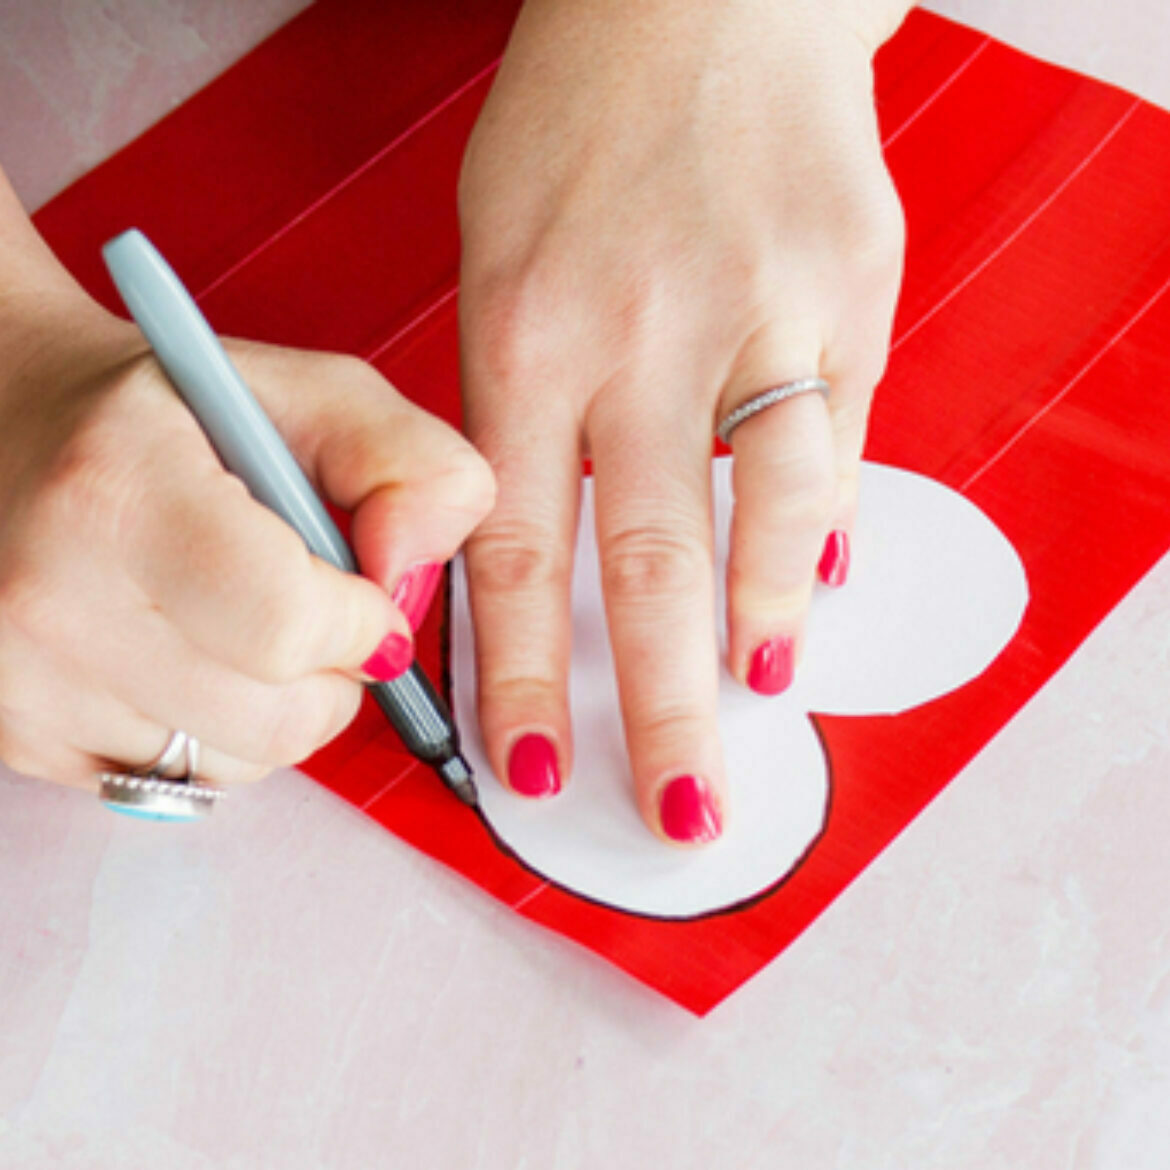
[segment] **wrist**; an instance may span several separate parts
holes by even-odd
[[[608,34],[623,21],[631,22],[642,33],[662,20],[681,27],[707,28],[713,20],[744,20],[758,29],[777,22],[796,29],[823,26],[836,22],[860,39],[871,54],[893,35],[914,5],[916,0],[648,0],[635,8],[622,0],[524,0],[521,22],[556,20],[563,17],[575,22],[596,22]]]
[[[60,369],[80,352],[100,352],[109,346],[122,346],[128,326],[106,311],[86,293],[63,266],[35,230],[6,179],[0,171],[0,398],[6,395],[23,380],[23,373],[34,367]]]

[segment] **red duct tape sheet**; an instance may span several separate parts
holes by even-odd
[[[376,711],[366,709],[349,731],[304,766],[311,775],[402,838],[458,870],[524,916],[577,940],[696,1013],[704,1013],[781,952],[1003,726],[1170,545],[1170,116],[1124,92],[1026,57],[972,30],[919,11],[878,57],[876,88],[887,156],[909,217],[908,265],[888,376],[878,392],[867,457],[934,477],[977,503],[1011,540],[1026,565],[1032,599],[1017,637],[988,671],[956,692],[896,717],[814,717],[831,764],[832,798],[827,829],[797,870],[773,892],[734,912],[687,922],[652,921],[596,905],[549,884],[498,849],[482,824],[406,754]],[[293,21],[201,93],[40,211],[37,224],[72,270],[108,305],[116,302],[98,259],[100,243],[132,223],[147,231],[185,277],[217,329],[225,333],[362,354],[413,398],[453,421],[458,417],[455,184],[461,153],[515,15],[516,0],[478,3],[324,0]],[[433,675],[441,670],[438,614],[422,631],[419,657]]]

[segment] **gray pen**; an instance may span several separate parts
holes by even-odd
[[[103,258],[124,303],[152,347],[159,362],[202,427],[225,467],[243,481],[254,498],[290,523],[314,555],[344,571],[357,572],[353,554],[283,440],[242,379],[194,301],[169,265],[141,232],[130,229],[103,246]],[[435,768],[444,782],[465,803],[475,807],[479,802],[471,768],[460,752],[458,735],[448,709],[416,663],[407,672],[392,681],[369,684],[369,690],[412,754]]]

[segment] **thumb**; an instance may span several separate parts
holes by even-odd
[[[351,542],[363,574],[393,594],[408,573],[426,583],[437,578],[437,567],[450,559],[495,502],[494,478],[487,463],[455,429],[407,400],[369,364],[352,357],[244,345],[237,356],[264,405],[310,478],[329,501],[352,514]]]

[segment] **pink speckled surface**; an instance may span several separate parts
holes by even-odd
[[[1170,802],[1170,558],[1118,608],[1055,679],[883,856],[781,959],[702,1022],[691,1018],[588,955],[518,919],[295,773],[239,794],[207,825],[172,832],[107,816],[81,795],[0,775],[0,1169],[5,1170],[349,1170],[391,1166],[452,1170],[583,1170],[587,1167],[886,1170],[1165,1170],[1170,1157],[1170,855],[1165,843]],[[0,158],[32,207],[222,67],[300,3],[151,2],[0,3]],[[1169,103],[1170,12],[1160,0],[951,1],[936,8]]]

